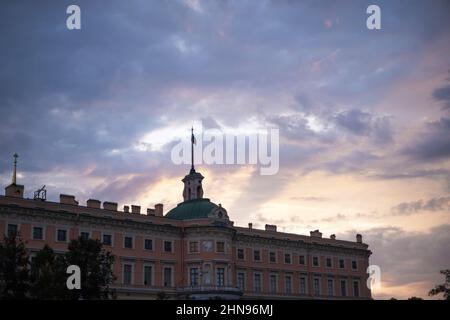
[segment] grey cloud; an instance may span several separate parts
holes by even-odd
[[[397,215],[409,215],[425,211],[446,211],[450,213],[450,197],[436,197],[426,200],[419,200],[411,202],[407,202],[401,203],[391,208],[391,212]]]
[[[434,121],[427,124],[423,131],[414,143],[402,150],[403,153],[411,157],[420,161],[437,161],[447,159],[450,155],[450,118],[443,117],[438,121]]]
[[[414,295],[426,298],[429,290],[442,280],[438,270],[447,269],[450,265],[450,255],[448,251],[448,243],[450,243],[450,225],[446,224],[439,226],[433,227],[429,232],[409,232],[400,228],[392,227],[387,227],[375,228],[367,230],[353,230],[341,235],[337,234],[338,238],[353,239],[355,233],[362,233],[364,242],[369,244],[369,248],[373,253],[370,259],[370,264],[378,265],[381,269],[381,278],[383,286],[399,286],[418,283],[423,281],[426,285],[416,292],[411,292],[406,296],[396,298],[406,298]],[[379,296],[375,298],[388,299],[391,296]]]
[[[338,113],[334,116],[336,123],[354,135],[365,136],[369,136],[373,137],[375,142],[381,144],[391,143],[393,139],[393,135],[389,117],[385,116],[375,116],[368,112],[357,109],[352,109],[350,110],[346,110]]]
[[[435,100],[442,103],[444,109],[450,109],[450,85],[444,87],[436,89],[433,93],[432,95]]]

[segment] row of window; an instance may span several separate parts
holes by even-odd
[[[189,253],[199,253],[200,251],[199,241],[190,241],[189,244]],[[218,253],[225,253],[225,242],[223,241],[216,241],[215,244],[215,251]],[[210,241],[204,241],[203,243],[204,249],[202,250],[207,251],[212,251],[212,242]]]
[[[326,278],[327,290],[325,294],[322,291],[322,277],[313,277],[313,295],[318,296],[326,295],[329,296],[337,296],[337,292],[335,290],[335,279],[331,278]],[[262,293],[262,273],[253,273],[253,293]],[[269,290],[270,294],[280,294],[278,286],[278,275],[272,274],[269,277]],[[293,275],[284,275],[284,294],[293,294]],[[298,293],[304,295],[308,294],[307,275],[299,277],[299,288]],[[339,279],[339,296],[344,297],[348,296],[348,279]],[[246,285],[246,273],[242,272],[238,272],[237,277],[237,284],[240,290],[245,291],[247,290]],[[360,284],[359,280],[352,280],[353,297],[360,297]]]
[[[135,280],[134,263],[122,263],[122,283],[125,285],[132,285],[137,284]],[[149,287],[151,286],[155,286],[154,273],[154,265],[144,265],[143,270],[142,285]],[[165,287],[173,287],[173,267],[162,267],[163,281],[162,285]]]
[[[44,240],[44,228],[40,226],[32,226],[32,240]],[[56,242],[67,242],[69,237],[67,229],[56,229]],[[113,235],[111,234],[103,233],[101,240],[103,245],[108,246],[113,246]],[[123,236],[123,247],[125,248],[134,249],[134,237],[128,236]],[[7,224],[7,235],[10,236],[17,234],[18,230],[18,224]],[[163,243],[163,251],[169,253],[173,252],[173,241],[169,240],[165,240]],[[145,238],[143,243],[144,249],[152,251],[154,248],[153,243],[153,239],[149,239]],[[90,232],[81,231],[79,234],[81,238],[86,239],[90,238]]]
[[[254,249],[253,252],[253,261],[262,261],[261,250]],[[268,255],[269,261],[271,263],[277,263],[277,256],[275,251],[270,251]],[[237,248],[237,256],[238,260],[245,260],[245,252],[243,248]],[[284,253],[284,264],[292,264],[292,253]],[[312,256],[312,266],[316,267],[320,267],[320,260],[318,256]],[[333,268],[333,259],[330,257],[326,257],[326,268]],[[299,255],[298,263],[301,265],[306,265],[306,257],[303,255]],[[339,268],[344,269],[345,267],[345,259],[341,258],[338,260]],[[351,265],[353,270],[358,270],[358,265],[357,260],[352,260]]]
[[[200,268],[196,267],[191,267],[189,270],[189,285],[192,287],[196,287],[200,285],[199,278],[200,272]],[[216,279],[215,284],[220,287],[225,285],[225,268],[221,267],[217,267],[219,268],[216,268]]]

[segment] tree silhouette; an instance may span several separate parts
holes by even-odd
[[[106,299],[114,297],[114,293],[110,286],[116,278],[113,273],[112,266],[114,262],[114,257],[110,252],[103,249],[100,240],[86,239],[80,237],[76,240],[72,240],[68,245],[69,250],[65,256],[66,265],[75,265],[79,266],[81,273],[81,290],[74,289],[70,291],[72,299]]]
[[[434,296],[443,293],[443,295],[444,299],[449,300],[450,300],[450,269],[445,269],[447,270],[442,270],[439,272],[445,276],[445,281],[443,284],[437,285],[436,284],[435,288],[431,289],[428,294],[430,296]]]
[[[36,255],[31,265],[31,276],[30,274],[31,282],[30,292],[32,298],[43,300],[68,299],[70,295],[66,285],[67,274],[66,273],[66,265],[64,257],[61,255],[56,255],[52,249],[46,244]]]
[[[2,243],[0,243],[0,299],[27,299],[29,290],[29,259],[25,244],[21,239],[19,233],[7,237],[5,236]]]

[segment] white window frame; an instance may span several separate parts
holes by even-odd
[[[123,244],[122,242],[123,249],[126,249],[131,250],[135,249],[135,237],[134,235],[126,234],[127,235],[123,235]],[[132,240],[132,244],[131,248],[127,248],[125,245],[125,238],[131,238]]]
[[[279,292],[278,275],[279,274],[274,273],[270,273],[269,276],[269,288],[270,294],[277,294]],[[272,283],[271,280],[274,275],[275,279],[275,289],[273,292],[271,287]]]
[[[299,280],[299,294],[304,295],[308,294],[308,276],[306,275],[300,275]],[[302,277],[305,281],[305,288],[304,292],[302,292],[301,283],[301,281]]]
[[[225,287],[227,282],[227,270],[226,266],[220,266],[220,265],[215,267],[215,283],[217,287]],[[219,286],[218,281],[219,277],[218,279],[219,272],[218,271],[219,269],[223,269],[223,285],[221,286]]]
[[[245,271],[239,271],[238,270],[236,279],[237,281],[236,286],[242,290],[244,293],[246,290],[247,286],[246,282],[247,276]],[[243,274],[243,288],[240,288],[239,285],[239,274]]]
[[[239,247],[237,248],[236,249],[236,259],[239,261],[245,261],[246,259],[246,252],[245,248]],[[241,260],[239,257],[239,250],[242,250],[243,252],[243,257]]]
[[[335,296],[335,285],[334,281],[335,282],[333,278],[327,278],[327,295],[330,296]],[[332,284],[332,292],[330,295],[329,288],[329,284],[330,280]]]
[[[353,297],[357,297],[357,298],[361,297],[361,290],[360,281],[356,279],[353,279],[352,282],[352,289]],[[358,294],[359,292],[358,296],[355,295],[354,284],[356,281],[358,288]]]
[[[263,287],[263,277],[261,272],[253,272],[253,292],[256,293],[262,293]],[[256,276],[259,275],[260,281],[259,291],[256,291]]]
[[[293,261],[292,262],[293,258],[293,254],[289,252],[284,252],[283,259],[284,264],[291,265]],[[290,259],[289,257],[290,262],[286,262],[286,255],[289,255]]]
[[[201,279],[200,273],[201,275],[201,270],[200,266],[190,266],[188,269],[188,276],[189,286],[191,287],[197,287],[201,285],[200,279]],[[195,286],[192,284],[191,277],[191,270],[193,269],[197,269],[197,285]]]
[[[124,261],[122,263],[122,285],[130,285],[130,286],[134,285],[134,282],[135,264],[134,262]],[[125,265],[131,265],[131,280],[130,284],[125,284]]]
[[[320,296],[322,295],[322,291],[321,284],[322,284],[321,277],[314,276],[313,279],[313,290],[314,296]],[[318,280],[319,285],[318,288],[318,295],[316,292],[315,283],[316,281],[314,280]]]
[[[278,262],[277,255],[277,251],[275,250],[269,250],[268,255],[268,259],[269,257],[268,261],[269,263],[276,264]],[[270,258],[270,254],[273,253],[275,254],[275,261],[272,262]]]
[[[344,270],[346,266],[346,263],[345,258],[339,258],[338,261],[338,265],[339,269]],[[342,260],[343,262],[343,267],[341,267],[340,261]]]
[[[154,277],[155,271],[155,267],[154,263],[145,263],[145,261],[142,265],[142,285],[145,287],[151,287],[155,285],[155,275]],[[150,285],[146,285],[145,282],[145,267],[150,267],[152,268],[151,273],[151,283]]]
[[[299,254],[298,257],[298,264],[301,266],[307,266],[307,255],[305,254]],[[303,257],[303,263],[300,263],[300,257]]]
[[[320,266],[320,256],[316,255],[313,255],[312,257],[312,261],[311,266],[315,268],[319,268]],[[316,266],[314,263],[314,258],[317,258],[318,263]]]
[[[162,243],[162,252],[165,253],[173,253],[174,251],[174,241],[172,240],[163,240]],[[167,242],[171,242],[171,251],[166,251],[165,248],[165,243]]]
[[[216,240],[215,243],[215,253],[224,254],[226,254],[226,241],[220,240]],[[225,250],[221,251],[218,251],[218,245],[219,241],[221,243],[223,243],[223,249]]]
[[[153,252],[155,247],[155,242],[154,238],[150,237],[145,237],[144,235],[143,240],[142,244],[144,246],[142,247],[144,251],[146,251]],[[145,244],[146,240],[151,240],[152,242],[152,249],[146,249]]]
[[[294,294],[293,293],[293,275],[291,274],[285,274],[284,277],[284,288],[285,294],[290,295]],[[289,282],[290,286],[290,292],[287,291],[287,281],[288,277],[290,280]]]
[[[102,232],[101,234],[101,238],[100,240],[103,246],[104,245],[110,247],[114,247],[114,234],[113,232],[109,232],[105,231],[107,232]],[[105,245],[103,241],[103,236],[106,235],[110,235],[111,237],[111,245]]]
[[[162,265],[162,275],[161,279],[162,283],[161,283],[163,288],[173,288],[175,286],[174,283],[174,266],[168,265]],[[166,286],[164,285],[165,271],[166,267],[167,268],[171,269],[171,281],[170,286]]]
[[[334,260],[333,262],[333,257],[325,257],[325,267],[329,269],[332,269],[333,268]],[[327,264],[327,260],[330,259],[331,261],[331,266],[328,266]]]
[[[259,247],[259,249],[255,248],[253,248],[252,253],[252,258],[253,262],[262,262],[263,258],[262,260],[262,251]],[[259,260],[256,260],[255,257],[255,251],[259,251]]]
[[[8,225],[16,225],[17,227],[17,233],[20,234],[21,232],[21,223],[9,221],[6,221],[5,226],[5,236],[8,236]]]
[[[55,242],[60,243],[68,243],[70,240],[70,229],[66,227],[60,227],[56,226],[55,229]],[[66,231],[66,240],[64,241],[59,241],[58,238],[58,231],[62,230],[60,231]]]
[[[31,225],[31,234],[30,238],[31,240],[40,241],[45,241],[46,237],[46,227],[45,225],[37,224],[33,224],[35,225]],[[35,239],[34,236],[34,228],[42,228],[42,239]]]
[[[200,252],[200,241],[196,240],[190,240],[192,241],[188,241],[188,254],[199,254]],[[197,243],[197,251],[191,251],[191,244],[194,244],[192,243]]]

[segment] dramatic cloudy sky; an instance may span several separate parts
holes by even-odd
[[[189,139],[189,126],[202,122],[204,128],[226,129],[241,136],[258,129],[279,127],[280,133],[280,171],[274,176],[262,176],[254,165],[197,165],[204,176],[205,195],[226,208],[235,224],[243,226],[252,221],[257,228],[267,223],[277,224],[281,230],[308,234],[310,230],[319,229],[327,236],[335,232],[340,239],[354,239],[356,232],[361,233],[373,252],[371,263],[379,265],[382,271],[382,287],[374,292],[375,298],[421,296],[442,279],[438,270],[450,267],[450,27],[449,1],[298,1],[276,0],[197,1],[193,0],[141,1],[28,1],[8,0],[0,4],[0,178],[3,185],[10,183],[12,154],[19,153],[19,181],[26,186],[26,196],[31,197],[32,191],[45,184],[51,200],[57,200],[60,193],[74,194],[82,203],[89,198],[150,206],[162,201],[167,211],[181,200],[182,185],[180,181],[189,166],[173,164],[170,157],[172,147],[181,139]],[[66,7],[73,2],[81,6],[82,30],[69,32],[66,27]],[[366,29],[367,5],[377,3],[382,9],[382,31],[373,31]]]

